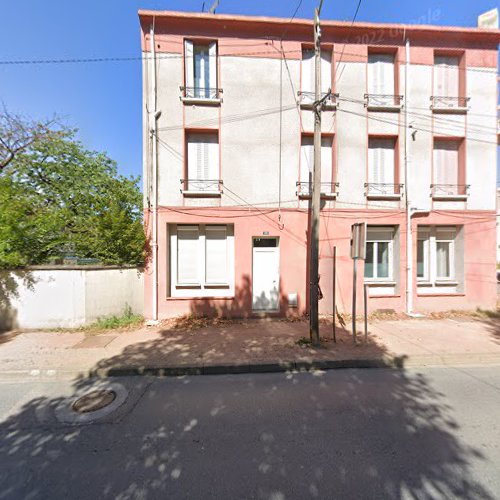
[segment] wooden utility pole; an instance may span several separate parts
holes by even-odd
[[[321,109],[323,104],[321,96],[321,39],[320,22],[319,17],[323,0],[321,0],[319,7],[315,9],[314,16],[314,39],[315,61],[315,100],[313,105],[314,121],[314,157],[312,191],[312,214],[310,218],[310,301],[310,337],[312,344],[317,346],[320,342],[319,337],[318,291],[319,287],[318,279],[319,275],[319,232],[320,210],[321,174]]]

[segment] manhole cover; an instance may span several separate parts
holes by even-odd
[[[80,397],[73,403],[72,407],[74,411],[83,414],[97,411],[111,404],[116,398],[116,393],[111,390],[101,389],[103,390],[96,390],[88,393]]]

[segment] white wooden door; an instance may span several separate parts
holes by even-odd
[[[279,243],[277,238],[253,238],[253,260],[252,301],[254,310],[267,311],[275,311],[279,309]]]

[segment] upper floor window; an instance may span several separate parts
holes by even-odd
[[[185,190],[192,193],[220,194],[219,165],[219,145],[217,132],[190,132],[187,136],[187,179],[183,180]]]
[[[396,181],[397,176],[396,167],[396,138],[391,138],[369,137],[368,168],[367,197],[377,198],[400,196],[400,186]]]
[[[375,53],[371,52],[368,56],[368,82],[367,86],[368,94],[366,95],[368,108],[385,108],[390,107],[399,108],[401,103],[401,96],[396,96],[395,63],[395,56],[391,53]]]
[[[194,43],[189,40],[185,40],[185,97],[199,99],[214,99],[218,98],[219,94],[217,86],[217,46],[216,42],[204,43]]]
[[[315,55],[313,49],[302,49],[302,56],[301,93],[301,104],[310,105],[315,101]],[[321,51],[321,94],[324,95],[332,88],[332,51],[323,49]],[[326,102],[327,105],[333,101]]]
[[[434,141],[433,154],[433,183],[431,187],[433,198],[441,198],[446,199],[467,196],[467,186],[464,184],[465,172],[463,172],[462,149],[462,141],[458,140],[442,139],[444,140],[437,139]]]
[[[461,75],[461,69],[461,57],[457,55],[436,54],[434,58],[434,86],[432,100],[432,109],[435,111],[461,111],[466,110],[468,99],[465,95],[464,80],[465,82],[465,74]]]
[[[303,135],[301,141],[300,174],[300,180],[298,184],[298,195],[305,197],[310,196],[312,192],[314,157],[314,140],[312,135]],[[333,138],[330,136],[322,136],[321,141],[321,194],[325,196],[330,196],[335,194],[335,187],[332,181],[333,149]]]

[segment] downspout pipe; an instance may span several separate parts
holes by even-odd
[[[411,218],[411,202],[409,198],[409,132],[408,115],[409,99],[408,90],[410,55],[410,42],[408,37],[405,42],[405,103],[404,124],[405,128],[404,141],[404,157],[405,179],[405,196],[406,218],[406,255],[407,259],[406,268],[406,313],[411,316],[413,307],[413,240]]]
[[[151,319],[150,324],[154,324],[158,322],[158,227],[158,203],[157,196],[158,192],[157,181],[157,123],[160,113],[157,109],[156,59],[155,46],[155,35],[154,18],[150,28],[150,42],[151,62],[150,67],[151,71],[150,110],[149,131],[151,139],[151,197],[152,219],[152,239],[151,243],[152,259],[152,282],[151,286],[152,302]]]

